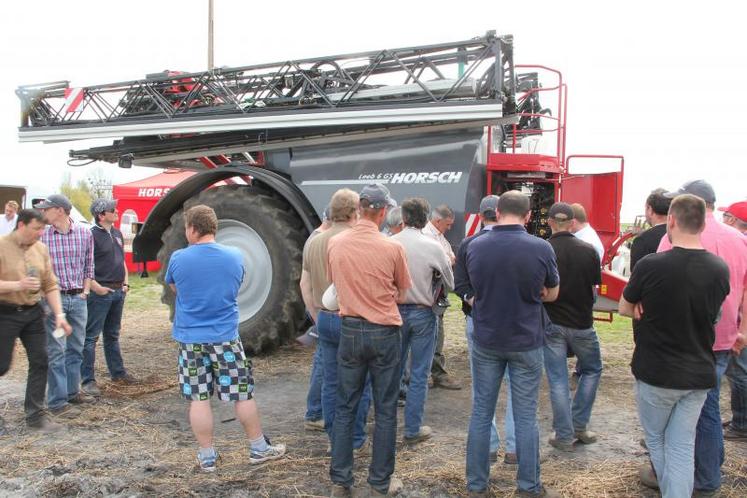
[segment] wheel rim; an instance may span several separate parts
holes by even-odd
[[[261,309],[269,294],[272,283],[272,264],[270,254],[263,240],[256,231],[244,223],[234,220],[219,220],[216,237],[216,242],[239,249],[242,255],[245,271],[245,276],[238,294],[239,319],[242,323],[255,315]]]

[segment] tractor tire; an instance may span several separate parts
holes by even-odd
[[[301,220],[287,202],[271,191],[260,186],[232,185],[207,189],[185,202],[183,208],[171,216],[171,224],[162,235],[163,244],[157,256],[162,268],[158,279],[163,285],[162,302],[170,306],[172,322],[176,297],[164,280],[170,256],[175,251],[187,246],[183,214],[186,209],[201,204],[213,207],[218,218],[217,242],[238,248],[242,252],[246,274],[238,295],[239,311],[239,333],[246,350],[255,354],[266,352],[295,338],[306,320],[299,284],[302,270],[302,251],[304,242],[308,234]]]

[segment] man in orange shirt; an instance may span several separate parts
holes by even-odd
[[[399,390],[401,345],[400,328],[402,321],[396,302],[411,285],[404,246],[379,232],[391,201],[388,190],[379,184],[365,186],[360,195],[360,221],[355,226],[332,238],[328,246],[328,277],[336,287],[342,322],[338,353],[338,393],[332,441],[331,478],[335,485],[334,496],[349,496],[353,483],[353,426],[367,375],[371,376],[376,417],[373,438],[373,450],[368,479],[372,495],[396,495],[402,488],[402,481],[392,477],[395,464],[397,417],[397,402]]]

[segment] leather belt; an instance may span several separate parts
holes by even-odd
[[[113,289],[121,289],[123,286],[124,282],[119,281],[121,282],[99,282],[100,286],[107,287]]]
[[[0,313],[7,314],[26,311],[39,307],[39,303],[31,305],[19,305],[11,303],[0,302]]]
[[[75,295],[79,294],[83,292],[83,288],[78,288],[74,289],[60,290],[61,295],[62,294],[69,295]]]

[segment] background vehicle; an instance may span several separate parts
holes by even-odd
[[[305,317],[299,286],[302,247],[307,236],[320,222],[319,216],[334,191],[344,186],[358,190],[366,183],[385,183],[397,200],[412,196],[426,197],[433,205],[448,203],[456,213],[456,223],[447,236],[453,246],[479,229],[476,213],[482,196],[517,188],[531,197],[532,217],[527,229],[538,237],[549,237],[546,215],[550,205],[558,199],[583,203],[607,248],[618,236],[622,189],[623,159],[619,156],[565,155],[567,88],[560,72],[543,66],[513,65],[513,37],[489,34],[465,41],[216,70],[203,73],[163,73],[140,80],[83,88],[70,88],[68,83],[18,88],[24,119],[19,132],[20,141],[53,141],[108,137],[119,138],[111,146],[71,151],[72,160],[104,160],[126,168],[133,164],[202,171],[170,190],[155,206],[133,244],[136,261],[159,260],[164,267],[173,251],[185,246],[182,210],[200,202],[214,207],[219,217],[218,241],[241,248],[248,274],[239,294],[240,329],[245,346],[257,353],[296,336]],[[577,164],[591,161],[615,161],[613,173],[573,174]],[[609,271],[599,304],[611,309],[619,280]],[[163,301],[173,305],[173,294],[164,286]],[[549,87],[540,84],[547,76],[553,80]],[[608,252],[605,264],[615,255]]]

